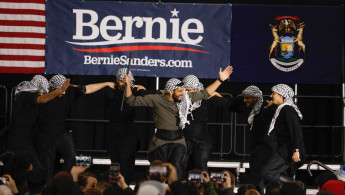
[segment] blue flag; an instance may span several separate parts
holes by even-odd
[[[232,76],[232,81],[239,82],[276,83],[336,84],[342,82],[342,72],[344,53],[344,11],[343,7],[329,6],[280,6],[258,5],[233,5],[232,14],[231,63],[234,67],[234,72]]]
[[[127,66],[129,53],[133,51],[133,57],[131,63],[131,70],[135,76],[183,77],[189,74],[193,74],[201,78],[217,78],[219,67],[226,67],[230,62],[230,48],[231,6],[227,5],[185,4],[155,3],[86,1],[66,0],[48,0],[46,4],[46,17],[47,23],[46,32],[47,36],[46,45],[46,64],[45,73],[50,74],[95,75],[114,75],[118,69]]]

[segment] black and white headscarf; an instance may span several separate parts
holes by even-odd
[[[184,130],[186,122],[188,125],[189,123],[188,119],[187,121],[187,116],[189,113],[190,101],[186,96],[182,96],[181,102],[176,102],[177,109],[178,107],[180,121],[179,122],[179,127]],[[178,88],[184,87],[183,83],[178,79],[174,78],[167,80],[165,87],[165,93],[169,93],[174,90]],[[184,88],[184,92],[186,95],[186,92]]]
[[[29,82],[33,85],[38,87],[38,91],[41,92],[43,92],[45,94],[49,92],[49,85],[48,81],[44,76],[40,75],[35,75],[31,81]]]
[[[123,68],[119,69],[116,75],[116,79],[119,80],[121,80],[122,81],[124,76],[127,74],[127,68]],[[131,86],[135,85],[134,84],[135,79],[134,78],[131,71],[129,71],[129,75],[131,79]]]
[[[257,86],[251,85],[252,86],[248,86],[245,90],[242,91],[242,95],[248,96],[250,97],[254,97],[258,98],[258,99],[254,107],[249,115],[248,119],[248,123],[251,125],[250,130],[252,129],[255,115],[259,114],[261,108],[263,104],[263,97],[262,92]]]
[[[34,85],[28,81],[21,81],[23,82],[19,83],[15,89],[15,95],[16,95],[21,92],[36,92],[38,91],[38,87],[35,85]]]
[[[198,89],[200,91],[204,89],[203,84],[199,82],[199,80],[196,76],[192,75],[187,75],[182,81],[185,87],[193,89]],[[191,106],[190,111],[192,111],[200,107],[201,105],[202,100],[198,100],[200,101],[194,102]],[[186,96],[188,96],[188,93],[185,93]],[[188,98],[189,100],[189,97]]]
[[[61,88],[63,84],[66,80],[66,77],[60,74],[53,76],[49,81],[49,86],[52,88],[56,88],[54,89]]]
[[[184,129],[186,124],[190,124],[190,122],[188,119],[188,114],[191,114],[193,120],[193,118],[192,111],[200,107],[201,105],[201,100],[200,100],[196,102],[192,103],[190,98],[188,94],[185,89],[184,93],[185,92],[180,103],[179,101],[177,104],[177,106],[179,110],[179,119],[180,117],[179,127],[182,129]],[[192,75],[188,75],[182,80],[183,86],[189,88],[194,89],[198,89],[199,91],[204,89],[203,85],[199,82],[199,80],[196,76]]]
[[[284,97],[284,102],[280,105],[278,107],[272,119],[268,133],[269,135],[274,128],[275,123],[277,118],[278,117],[281,110],[284,106],[288,105],[293,107],[297,113],[300,119],[302,120],[303,117],[301,113],[296,104],[295,105],[293,100],[294,94],[293,89],[289,86],[285,84],[278,84],[272,87],[272,91],[273,91],[279,94]]]
[[[181,87],[183,87],[183,83],[180,80],[175,78],[170,78],[172,79],[169,79],[166,83],[164,91],[165,89],[165,93],[170,93],[171,91]]]
[[[196,76],[192,75],[188,75],[181,81],[184,83],[184,87],[190,88],[193,89],[198,89],[200,91],[204,89],[203,84],[199,82],[199,80]]]

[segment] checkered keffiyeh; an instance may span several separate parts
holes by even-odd
[[[38,91],[38,87],[35,85],[34,85],[28,81],[21,81],[23,82],[19,83],[15,89],[15,95],[16,95],[21,92],[36,92]]]
[[[185,77],[182,81],[185,87],[193,89],[198,89],[200,91],[204,89],[203,84],[199,82],[199,79],[195,76],[193,75],[189,75]]]
[[[54,89],[61,88],[63,84],[66,80],[66,77],[60,74],[58,75],[56,75],[52,77],[49,81],[49,86],[52,88],[56,88]]]
[[[123,68],[119,69],[116,75],[116,79],[119,80],[121,80],[122,81],[124,76],[127,74],[127,68]],[[135,85],[134,84],[135,79],[134,78],[131,71],[129,71],[129,75],[131,79],[131,86]]]
[[[199,80],[196,76],[192,75],[187,75],[182,81],[185,87],[193,89],[198,89],[200,91],[204,89],[203,84],[199,82]],[[191,104],[190,111],[191,113],[194,109],[195,110],[201,106],[201,104],[202,100],[200,100],[193,103],[189,103]],[[187,95],[189,94],[185,93],[186,96],[189,96]],[[189,100],[189,97],[188,98]]]
[[[282,108],[287,105],[292,106],[295,110],[300,118],[301,120],[303,117],[301,113],[296,104],[295,105],[293,100],[294,94],[293,89],[289,86],[285,84],[278,84],[272,87],[272,91],[273,91],[279,94],[284,97],[284,102],[280,105],[278,107],[272,119],[268,133],[269,134],[274,128],[275,123],[278,116]]]
[[[242,95],[248,96],[250,97],[254,97],[258,98],[258,99],[254,107],[249,115],[248,119],[248,123],[251,125],[250,129],[252,129],[255,115],[259,114],[261,108],[263,104],[263,97],[262,92],[257,86],[251,85],[252,86],[248,86],[245,90],[242,91]]]
[[[40,75],[35,75],[31,81],[29,82],[33,85],[37,86],[39,92],[48,93],[49,91],[49,85],[48,81],[44,76]]]
[[[174,78],[170,79],[169,79],[166,83],[164,91],[165,89],[165,93],[170,93],[171,91],[184,86],[183,85],[183,84],[179,79]]]

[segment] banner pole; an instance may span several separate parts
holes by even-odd
[[[156,77],[156,90],[160,90],[159,87],[159,77]]]
[[[159,87],[159,77],[156,76],[156,90],[160,90]],[[157,129],[156,127],[155,130],[155,134],[157,130]]]

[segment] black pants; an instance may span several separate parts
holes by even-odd
[[[207,163],[212,149],[212,145],[208,142],[203,140],[192,138],[194,139],[187,139],[186,137],[187,152],[182,164],[183,164],[183,169],[186,170],[189,161],[192,160],[193,162],[193,167],[190,169],[197,169],[205,171],[208,171]],[[194,157],[191,160],[190,157]]]
[[[182,162],[186,152],[186,147],[181,144],[169,143],[156,148],[155,150],[148,154],[148,159],[151,163],[154,160],[160,160],[164,162],[168,162],[172,164],[176,167],[179,179],[181,179],[183,171],[182,166]]]
[[[76,155],[72,136],[67,133],[66,133],[60,136],[53,136],[55,137],[44,135],[37,135],[36,138],[35,146],[41,162],[43,166],[43,167],[47,169],[47,178],[50,179],[54,176],[54,165],[56,156],[56,152],[60,153],[64,161],[63,169],[69,173],[74,164],[75,159],[75,155]]]
[[[138,138],[134,136],[130,135],[125,135],[127,136],[122,136],[115,138],[108,142],[108,151],[110,155],[111,162],[116,162],[120,164],[120,172],[124,177],[127,183],[129,184],[132,180],[134,171],[135,163],[135,157],[138,145]]]
[[[285,160],[282,158],[280,154],[276,152],[276,153],[271,156],[263,167],[261,171],[261,177],[262,177],[265,184],[270,182],[273,181],[280,181],[280,176],[282,175],[286,175],[286,172],[289,167]]]

